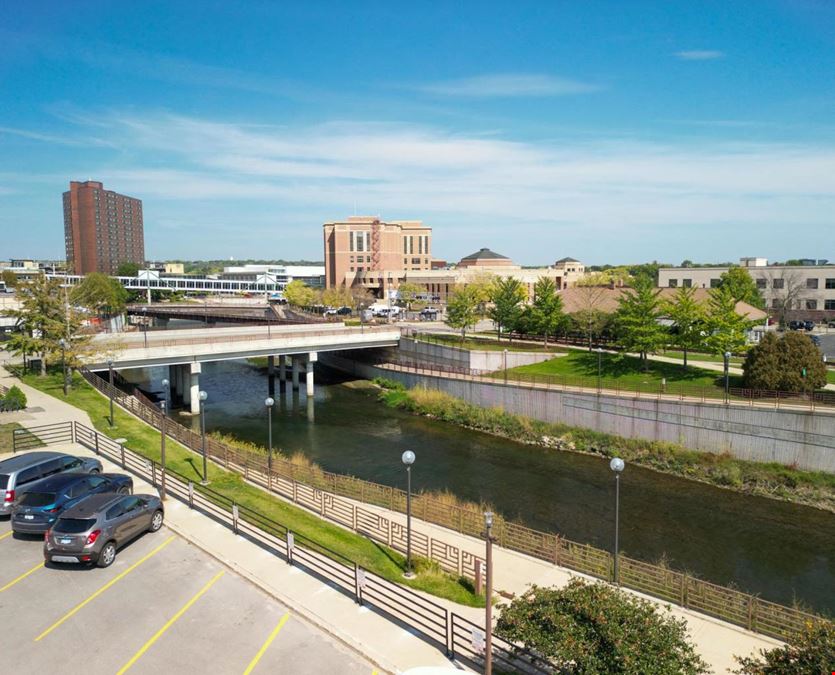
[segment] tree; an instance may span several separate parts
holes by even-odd
[[[423,288],[419,285],[411,282],[404,282],[399,285],[398,290],[399,297],[402,302],[405,303],[407,310],[411,310],[412,303],[416,300],[417,296],[423,292]]]
[[[358,310],[366,307],[374,303],[375,299],[373,292],[369,289],[360,286],[350,287],[351,306]]]
[[[536,331],[544,336],[544,345],[547,349],[549,335],[554,335],[565,329],[568,320],[563,311],[563,305],[562,298],[558,295],[554,280],[548,277],[542,277],[534,284],[534,299],[531,309],[531,322]]]
[[[8,269],[4,269],[2,272],[2,281],[4,282],[7,289],[12,289],[16,288],[18,281],[17,276],[12,270]]]
[[[775,312],[780,326],[785,326],[788,322],[788,313],[793,310],[801,308],[802,299],[806,292],[806,281],[798,271],[789,269],[776,272],[770,269],[765,276],[766,292],[771,301],[770,305]]]
[[[13,411],[24,410],[27,405],[27,400],[24,392],[15,385],[10,388],[4,396],[0,397],[0,411]]]
[[[750,657],[735,657],[741,666],[739,670],[733,671],[741,675],[796,675],[802,673],[812,675],[827,675],[832,672],[835,661],[835,623],[824,621],[806,622],[803,630],[790,638],[786,644],[769,650],[761,649],[758,656]]]
[[[445,323],[454,329],[461,330],[462,342],[465,338],[467,330],[473,327],[477,322],[480,316],[479,310],[480,296],[478,290],[470,285],[465,285],[454,290],[448,299]]]
[[[307,307],[315,304],[317,298],[316,293],[313,289],[309,287],[300,280],[293,280],[287,284],[284,290],[284,297],[291,306],[300,307]]]
[[[493,306],[488,310],[488,315],[494,322],[498,329],[498,336],[500,340],[503,329],[507,329],[511,333],[522,311],[522,304],[526,298],[526,292],[521,282],[514,277],[496,278],[489,295]]]
[[[128,296],[127,290],[115,279],[99,272],[89,273],[72,291],[71,296],[73,303],[85,307],[98,316],[110,316],[119,314],[124,310]]]
[[[661,315],[660,289],[656,288],[649,275],[641,274],[635,278],[632,288],[625,290],[618,300],[619,306],[615,316],[616,329],[621,344],[626,351],[639,353],[644,370],[648,367],[647,354],[655,351],[664,343],[668,330],[658,322]]]
[[[582,675],[633,675],[639,673],[675,673],[679,675],[695,675],[709,672],[707,664],[699,657],[688,638],[686,620],[674,618],[669,609],[663,610],[653,603],[626,593],[601,582],[591,584],[573,577],[564,588],[544,588],[534,585],[523,595],[516,598],[502,610],[496,629],[499,635],[541,655],[557,666],[557,671]]]
[[[610,320],[610,316],[602,310],[608,289],[604,286],[590,285],[578,282],[575,293],[579,308],[570,316],[577,328],[587,339],[589,352],[591,350],[594,336],[599,335]]]
[[[708,306],[707,318],[708,334],[705,339],[705,344],[712,353],[722,355],[727,352],[733,353],[741,351],[747,346],[747,332],[753,323],[747,316],[739,314],[736,309],[736,300],[728,286],[721,286],[711,290]]]
[[[133,262],[123,262],[118,266],[116,274],[117,276],[136,277],[140,269],[140,264]]]
[[[754,280],[746,269],[741,267],[731,267],[728,271],[724,272],[720,277],[719,287],[728,290],[735,303],[740,302],[744,302],[760,309],[764,308],[764,301],[758,289]]]
[[[350,292],[347,288],[341,287],[325,289],[322,294],[322,301],[324,305],[337,308],[345,306],[352,306],[352,297]]]
[[[810,393],[826,385],[827,381],[826,367],[822,360],[821,352],[808,336],[795,332],[791,332],[778,339],[773,333],[767,333],[756,347],[750,350],[743,365],[744,381],[746,387],[757,390],[769,390]]]
[[[470,278],[467,284],[471,289],[477,299],[479,316],[484,316],[486,309],[486,305],[490,300],[491,293],[497,277],[492,272],[480,271],[477,274]]]
[[[705,326],[705,313],[703,308],[695,299],[695,289],[691,287],[679,287],[673,298],[665,304],[664,311],[674,324],[675,330],[672,334],[672,342],[683,351],[683,366],[687,368],[687,358],[688,350],[697,348],[704,342],[702,333]]]

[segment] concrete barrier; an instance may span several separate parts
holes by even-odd
[[[515,351],[508,350],[506,354],[502,351],[486,350],[468,350],[452,346],[420,341],[409,338],[401,338],[397,352],[405,359],[414,361],[455,367],[484,372],[489,372],[547,361],[562,354],[558,353],[546,353]]]

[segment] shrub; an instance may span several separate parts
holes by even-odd
[[[612,674],[661,674],[672,673],[692,675],[708,672],[707,665],[698,655],[688,638],[685,620],[673,617],[671,613],[646,600],[628,594],[604,583],[589,584],[574,577],[564,588],[543,588],[535,586],[503,609],[497,624],[497,632],[506,639],[518,643],[555,663],[562,672],[589,675],[601,673]]]
[[[808,622],[803,631],[792,638],[785,645],[769,650],[760,650],[760,657],[736,657],[741,669],[734,671],[742,675],[793,675],[801,673],[812,675],[828,675],[835,667],[835,624],[821,621],[816,623]]]
[[[3,398],[0,398],[0,411],[14,411],[26,409],[27,404],[27,400],[23,391],[16,386],[12,386]]]
[[[791,392],[811,392],[826,385],[826,367],[822,360],[821,352],[808,336],[795,332],[790,332],[778,339],[773,333],[766,334],[758,345],[749,351],[743,366],[745,387],[757,390],[775,390]]]

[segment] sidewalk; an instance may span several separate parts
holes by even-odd
[[[275,557],[206,517],[173,500],[168,500],[167,524],[178,533],[296,610],[312,622],[361,652],[387,670],[394,672],[421,665],[450,665],[443,654],[408,631],[368,609],[359,607],[340,593],[298,569],[288,566]],[[672,606],[673,615],[686,620],[698,651],[717,673],[725,673],[736,665],[732,655],[743,655],[779,644],[779,642],[692,611]],[[584,576],[497,546],[493,550],[496,589],[519,594],[531,583],[562,586],[573,576]],[[68,420],[75,420],[92,427],[88,414],[57,399],[19,383],[0,368],[0,384],[17,383],[26,394],[32,407],[15,420],[24,427]],[[483,541],[413,518],[413,529],[483,556]],[[436,602],[475,622],[481,622],[483,610],[462,607],[433,597]],[[405,523],[405,515],[363,503],[363,508],[385,514],[390,519]],[[80,454],[91,454],[85,449],[75,445],[71,450]],[[120,470],[106,462],[107,470]],[[654,598],[646,598],[659,604],[664,604]],[[152,490],[148,484],[141,489]],[[3,414],[0,423],[7,421]]]

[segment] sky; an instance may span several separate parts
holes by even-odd
[[[453,261],[485,246],[526,265],[549,264],[567,255],[591,264],[733,260],[741,256],[835,258],[835,3],[828,0],[687,0],[459,2],[210,2],[40,2],[33,0],[3,14],[0,23],[0,257],[64,258],[62,195],[71,180],[101,180],[106,188],[143,199],[147,259],[323,259],[321,224],[353,215],[378,215],[382,220],[419,219],[433,227],[433,255]]]

